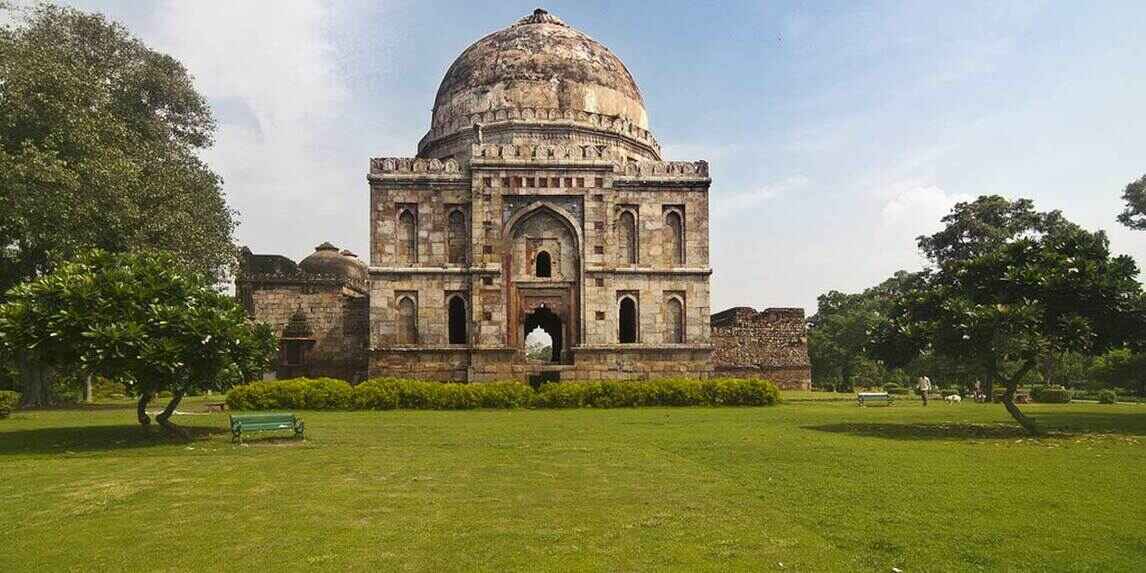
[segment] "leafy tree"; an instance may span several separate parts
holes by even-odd
[[[1037,212],[1029,200],[1009,201],[999,196],[984,196],[971,203],[960,203],[942,220],[946,228],[933,235],[918,238],[918,244],[936,268],[926,271],[912,289],[899,299],[884,330],[879,334],[881,354],[891,362],[902,361],[926,350],[974,365],[992,379],[1000,378],[1006,386],[1002,401],[1010,414],[1031,434],[1039,434],[1038,426],[1021,412],[1013,400],[1019,382],[1038,365],[1040,358],[1051,352],[1101,352],[1130,340],[1141,340],[1146,329],[1146,307],[1136,265],[1129,256],[1110,256],[1107,237],[1101,232],[1091,233],[1066,220],[1058,211]]]
[[[1117,348],[1097,358],[1092,368],[1091,377],[1105,388],[1123,388],[1132,392],[1139,396],[1146,396],[1146,353],[1134,352],[1128,348]]]
[[[0,0],[0,15],[13,15],[14,24],[0,25],[0,214],[0,301],[9,287],[44,274],[87,248],[116,252],[150,248],[175,252],[180,263],[202,273],[219,273],[233,261],[234,214],[225,204],[218,178],[196,155],[211,144],[215,126],[206,100],[196,92],[187,71],[173,58],[149,49],[121,26],[98,15],[47,5],[26,9],[6,8]]]
[[[873,366],[864,362],[870,358],[870,342],[873,334],[888,320],[887,315],[900,290],[914,279],[914,275],[901,271],[879,285],[857,294],[848,294],[833,290],[818,297],[818,312],[809,319],[809,350],[813,380],[820,387],[830,387],[838,391],[850,391],[856,383],[854,379],[860,371],[864,372],[864,385],[871,385]]]
[[[1133,229],[1146,230],[1146,174],[1139,179],[1127,185],[1122,196],[1127,208],[1118,216],[1118,221],[1124,225]]]
[[[173,429],[168,420],[186,392],[223,388],[255,377],[267,368],[276,343],[269,326],[248,322],[240,305],[233,298],[214,289],[203,275],[181,271],[172,255],[161,253],[113,254],[94,250],[58,267],[55,271],[11,290],[8,301],[0,307],[0,350],[28,359],[36,365],[78,370],[124,383],[138,398],[138,419],[143,426],[151,422],[144,409],[159,391],[171,391],[172,399],[156,420],[167,429]]]

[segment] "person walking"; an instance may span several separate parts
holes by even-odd
[[[933,388],[930,379],[925,375],[921,375],[918,379],[917,384],[917,388],[922,398],[923,406],[928,406],[928,392]]]

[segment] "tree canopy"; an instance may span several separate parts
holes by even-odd
[[[1111,256],[1104,232],[1089,232],[1066,220],[1059,211],[1037,212],[1029,200],[1010,201],[999,196],[984,196],[973,202],[957,204],[943,220],[943,230],[917,239],[920,247],[934,265],[895,304],[885,330],[879,335],[881,356],[894,364],[926,350],[979,366],[987,375],[1000,377],[1007,387],[1002,400],[1011,415],[1033,434],[1039,430],[1016,406],[1013,400],[1018,382],[1049,352],[1099,353],[1129,342],[1141,341],[1146,329],[1146,310],[1136,265],[1129,256]],[[1007,364],[1014,364],[1012,371],[1004,371]]]
[[[1126,186],[1122,198],[1126,204],[1124,211],[1118,216],[1118,221],[1129,228],[1140,230],[1146,230],[1146,174],[1142,177]]]
[[[185,68],[173,58],[149,49],[121,26],[98,15],[47,5],[26,9],[5,8],[0,1],[0,10],[15,15],[15,24],[0,25],[0,213],[0,300],[9,287],[44,274],[88,247],[117,252],[148,248],[172,251],[177,263],[202,273],[218,273],[233,261],[234,213],[225,205],[220,179],[196,155],[211,144],[215,126],[206,100],[195,89]]]
[[[231,385],[251,379],[265,371],[277,343],[268,325],[248,322],[240,305],[230,296],[214,289],[203,275],[182,271],[171,255],[163,253],[109,253],[97,250],[60,265],[55,271],[10,290],[8,301],[0,306],[0,350],[44,365],[76,370],[123,382],[139,399],[139,421],[146,426],[150,421],[144,408],[159,391],[172,391],[173,399],[157,420],[164,426],[184,394],[197,390],[224,390]]]

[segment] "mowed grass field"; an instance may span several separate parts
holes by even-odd
[[[1146,565],[1146,405],[1030,405],[1024,408],[1057,435],[1039,441],[1023,437],[998,405],[901,402],[891,407],[858,408],[850,401],[813,400],[812,394],[786,393],[784,405],[764,408],[670,408],[544,411],[376,412],[300,412],[307,425],[306,441],[260,437],[241,447],[230,444],[226,414],[176,416],[196,439],[177,444],[132,425],[134,412],[124,405],[72,410],[17,412],[0,424],[0,571],[110,570],[123,571],[258,570],[686,570],[883,571],[1016,570],[1141,571]],[[191,400],[181,410],[202,411],[202,404]]]

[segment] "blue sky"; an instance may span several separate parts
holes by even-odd
[[[1032,198],[1040,209],[1062,209],[1070,220],[1109,232],[1114,250],[1146,263],[1146,233],[1125,230],[1114,223],[1124,185],[1146,172],[1146,35],[1146,2],[882,2],[862,5],[851,2],[646,3],[575,1],[541,5],[612,49],[627,65],[642,89],[652,127],[669,159],[709,159],[714,181],[710,197],[714,311],[731,306],[801,306],[814,313],[816,295],[831,289],[854,291],[875,284],[898,269],[922,266],[913,237],[933,231],[953,202],[987,194]],[[147,43],[184,61],[215,108],[221,131],[207,159],[224,178],[229,201],[242,212],[239,239],[257,252],[280,252],[297,259],[326,239],[364,254],[368,252],[368,196],[365,175],[370,156],[410,155],[427,128],[436,87],[454,57],[472,42],[532,11],[536,2],[314,1],[237,2],[85,2],[72,2],[122,22]]]

